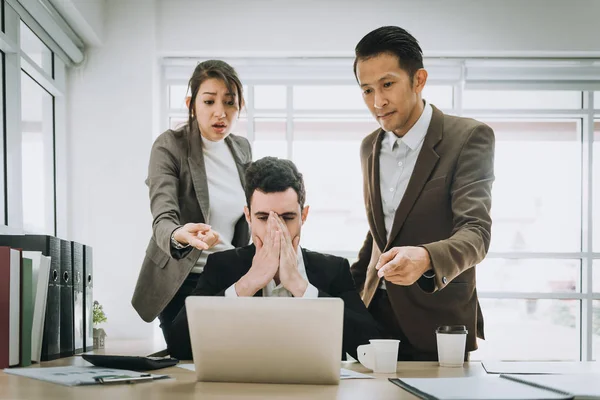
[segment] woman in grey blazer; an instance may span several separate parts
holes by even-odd
[[[184,306],[185,299],[194,288],[210,253],[247,245],[250,239],[249,229],[243,214],[244,201],[244,168],[252,159],[251,148],[247,139],[230,133],[244,104],[241,82],[233,68],[223,61],[211,60],[198,64],[189,82],[190,95],[186,100],[189,113],[188,123],[181,128],[164,132],[157,138],[152,147],[146,183],[149,187],[150,205],[153,218],[153,234],[149,242],[131,303],[143,320],[151,323],[158,315],[170,355],[179,357],[178,345],[172,339],[172,322]]]

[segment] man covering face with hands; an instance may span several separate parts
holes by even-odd
[[[256,250],[251,267],[247,274],[225,293],[226,296],[252,296],[262,289],[268,290],[268,295],[283,297],[318,297],[318,290],[307,282],[306,274],[299,271],[298,264],[303,265],[303,260],[298,252],[299,235],[292,237],[285,222],[286,219],[292,225],[303,223],[309,207],[305,207],[300,223],[295,222],[300,220],[296,212],[285,212],[283,217],[272,211],[255,213],[261,216],[254,216],[260,221],[266,221],[263,235],[253,234]],[[279,196],[275,195],[271,197],[283,197],[281,205],[285,205],[285,197],[295,198],[295,192],[290,188]],[[246,214],[249,221],[251,221],[248,208],[246,208]],[[265,196],[267,201],[269,196]]]
[[[301,229],[308,216],[309,207],[305,205],[305,188],[302,175],[291,161],[267,156],[251,164],[245,173],[246,185],[245,190],[247,205],[244,210],[251,229],[253,245],[212,254],[208,258],[204,271],[192,295],[209,296],[217,295],[232,297],[297,297],[301,298],[338,297],[344,301],[344,321],[343,352],[356,357],[356,347],[380,336],[376,324],[358,295],[350,271],[348,261],[344,258],[319,253],[300,248]],[[191,349],[185,308],[178,318],[181,348],[179,358],[191,358]]]

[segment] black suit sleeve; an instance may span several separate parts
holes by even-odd
[[[368,344],[370,339],[380,338],[381,334],[377,328],[376,322],[366,308],[357,291],[350,270],[348,260],[342,258],[341,260],[337,274],[331,282],[328,292],[319,290],[319,297],[336,297],[341,298],[344,302],[343,345],[343,351],[351,355],[353,358],[357,358],[357,346],[364,344]]]
[[[227,289],[244,275],[232,266],[239,264],[239,260],[227,260],[224,254],[215,253],[208,256],[203,272],[199,277],[196,288],[191,294],[195,296],[224,296]]]
[[[171,323],[166,322],[167,325],[162,328],[168,332],[165,337],[170,355],[179,359],[191,359],[192,357],[190,338],[186,307],[184,305]],[[224,295],[225,290],[230,286],[222,286],[227,283],[227,279],[223,278],[219,272],[219,268],[225,268],[221,259],[213,257],[213,255],[209,255],[203,272],[199,277],[197,285],[189,296],[211,296]]]

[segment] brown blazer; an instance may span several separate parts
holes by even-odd
[[[483,260],[489,248],[491,233],[491,192],[494,179],[494,133],[490,127],[475,120],[446,115],[433,106],[433,116],[406,191],[397,209],[390,236],[386,239],[379,178],[379,156],[384,132],[380,129],[372,133],[363,140],[361,147],[361,159],[364,184],[364,198],[370,230],[360,251],[358,261],[350,268],[365,305],[369,305],[380,283],[375,266],[381,253],[397,246],[422,246],[428,250],[435,274],[434,284],[427,288],[425,277],[409,287],[386,283],[391,305],[400,326],[410,342],[418,351],[433,353],[437,351],[435,332],[436,326],[448,324],[465,324],[468,330],[467,352],[477,349],[476,336],[483,338],[483,319],[476,292],[476,272],[474,266]]]
[[[202,138],[195,120],[191,132],[187,125],[178,129],[166,131],[157,138],[152,147],[146,183],[149,187],[150,205],[153,218],[153,234],[149,242],[132,299],[132,305],[144,321],[151,323],[173,298],[199,258],[202,251],[191,247],[180,250],[171,249],[170,239],[173,231],[186,223],[210,223],[208,212],[210,211],[207,177],[203,156]],[[245,184],[244,174],[246,166],[252,161],[251,147],[247,139],[231,134],[225,140],[234,158],[242,185]],[[243,215],[236,225],[232,244],[236,247],[248,245],[250,238],[249,227]],[[231,210],[239,213],[243,210]]]

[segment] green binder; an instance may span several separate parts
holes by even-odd
[[[21,337],[20,346],[21,344],[20,366],[24,367],[31,365],[31,359],[32,327],[34,306],[33,299],[34,295],[33,291],[32,274],[32,260],[28,258],[22,258],[21,285]]]

